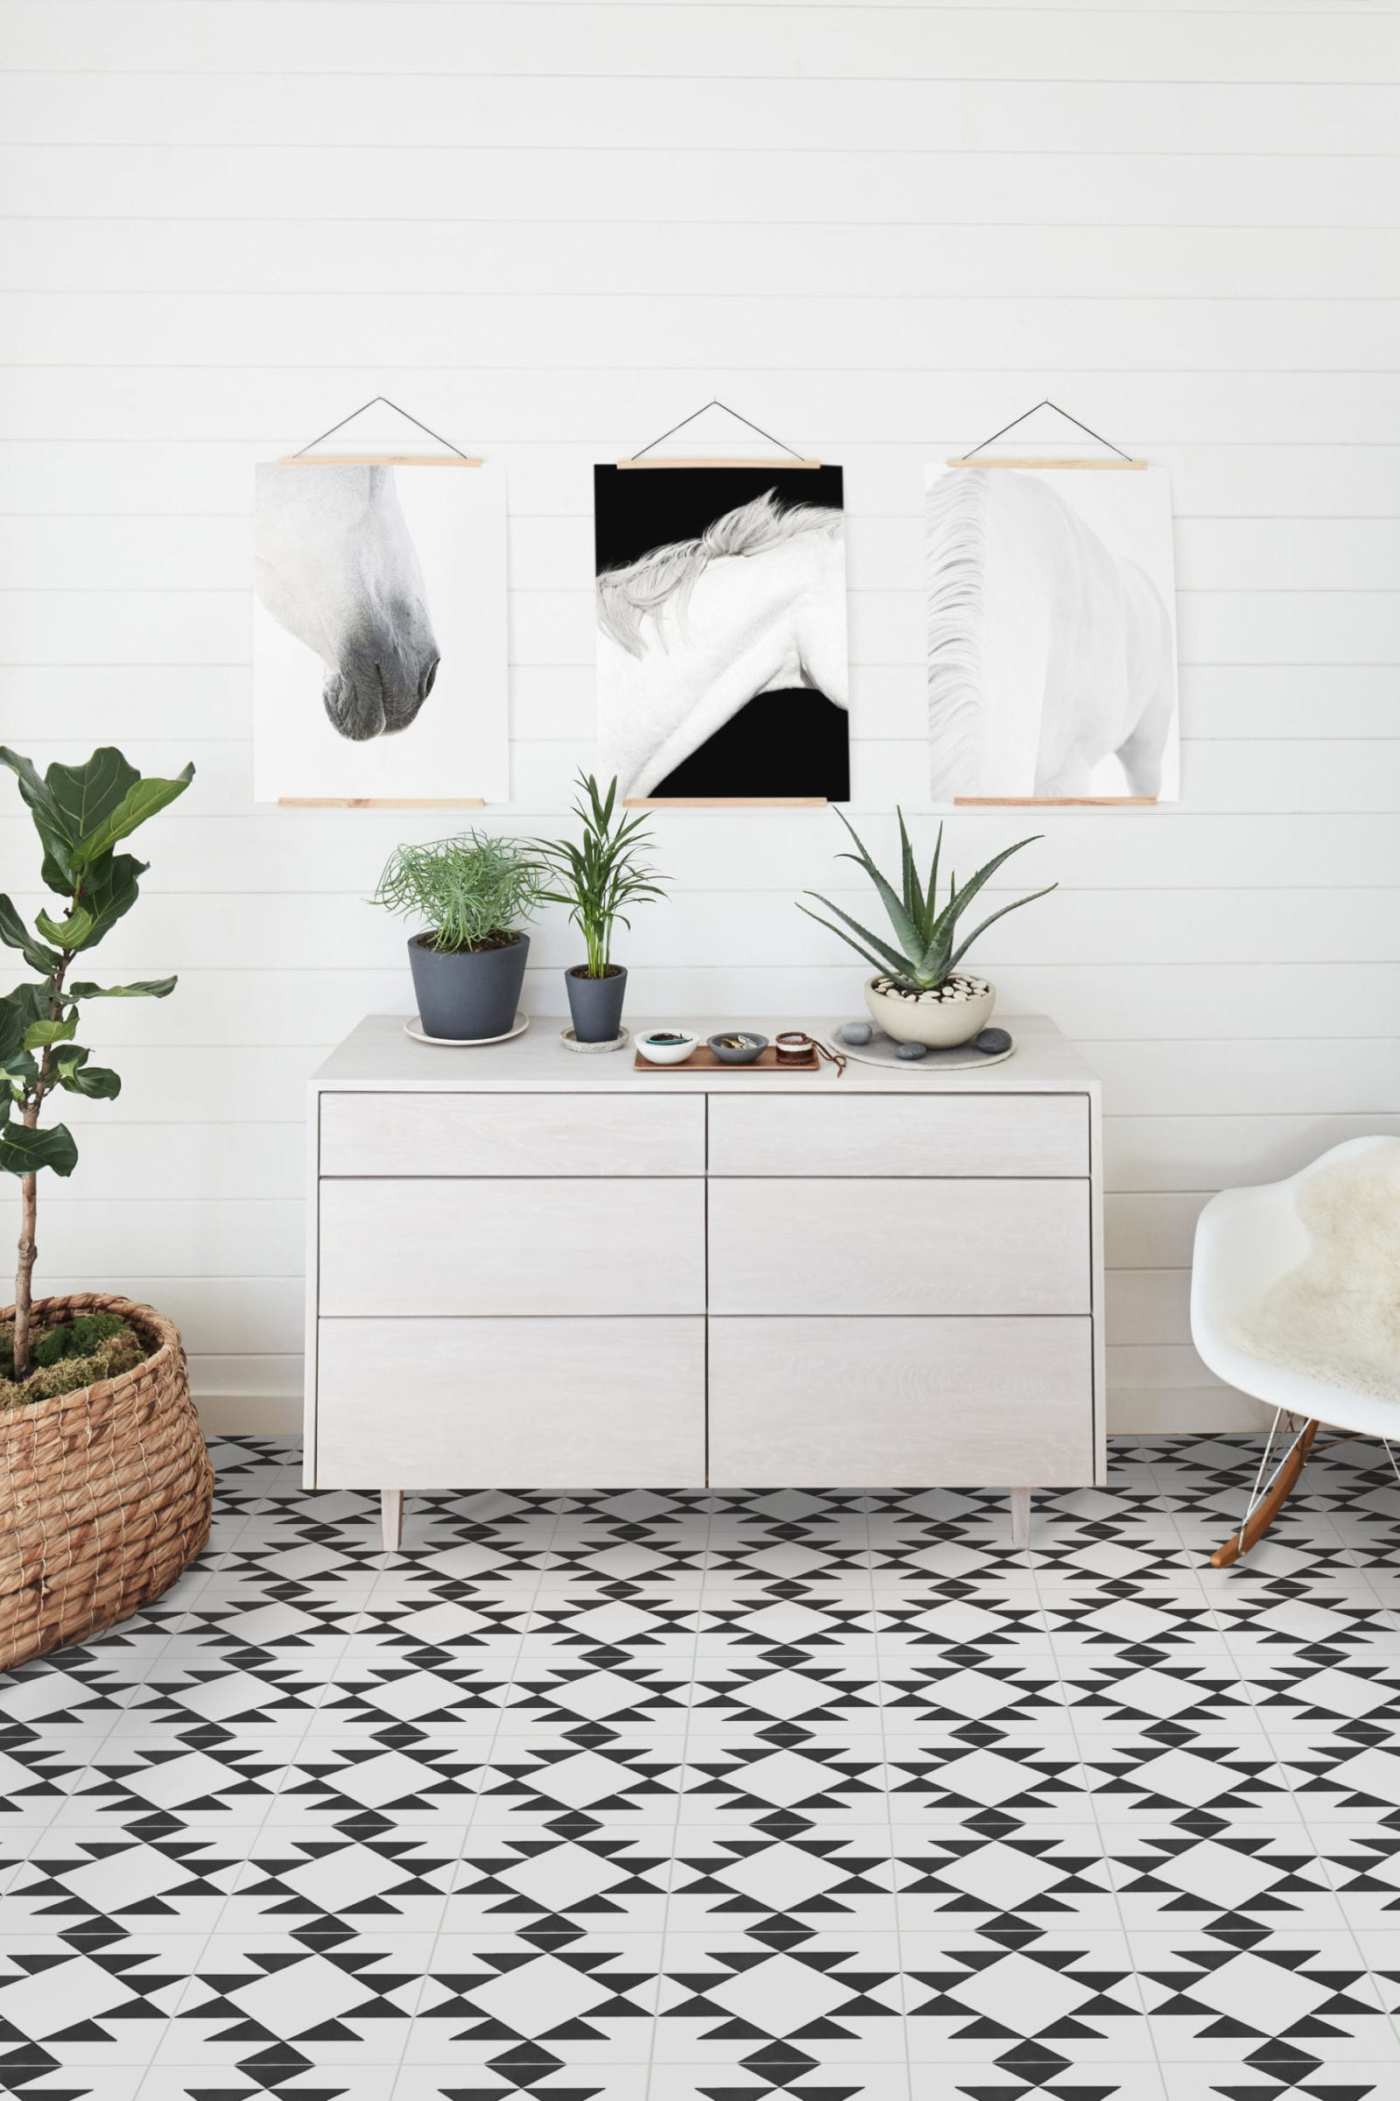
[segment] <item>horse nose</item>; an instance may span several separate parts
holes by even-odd
[[[419,681],[418,696],[419,706],[428,697],[433,688],[441,657],[435,654],[427,663]]]

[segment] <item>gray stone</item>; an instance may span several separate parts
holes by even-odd
[[[1012,1039],[1009,1033],[1002,1028],[990,1027],[980,1032],[974,1040],[974,1048],[984,1054],[991,1055],[1004,1052],[1011,1048]]]
[[[927,1046],[921,1043],[913,1042],[906,1042],[898,1045],[896,1055],[899,1060],[908,1061],[920,1060],[927,1056]]]
[[[870,1023],[861,1021],[853,1021],[841,1025],[837,1031],[838,1039],[849,1046],[858,1047],[868,1045],[872,1038],[872,1027]]]

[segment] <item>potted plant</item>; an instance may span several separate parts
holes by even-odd
[[[610,959],[614,925],[631,926],[623,906],[665,895],[656,872],[637,863],[637,856],[653,844],[640,815],[613,822],[618,785],[615,775],[603,797],[592,774],[577,777],[581,796],[572,807],[584,830],[581,844],[566,839],[536,842],[551,888],[543,892],[547,901],[569,906],[569,918],[585,938],[586,960],[567,969],[565,979],[575,1037],[581,1043],[615,1042],[619,1038],[628,971]]]
[[[513,840],[472,832],[463,836],[398,847],[385,866],[372,901],[396,914],[425,921],[424,930],[409,937],[408,952],[423,1032],[455,1041],[491,1039],[506,1035],[514,1025],[529,952],[529,938],[519,923],[534,917],[541,901],[542,871],[529,851]]]
[[[8,1549],[0,1561],[0,1668],[6,1668],[121,1619],[161,1592],[202,1548],[208,1533],[213,1478],[190,1397],[184,1352],[175,1326],[152,1309],[106,1293],[34,1300],[38,1177],[45,1169],[68,1178],[79,1154],[66,1125],[40,1122],[46,1106],[58,1092],[93,1101],[116,1097],[121,1079],[77,1043],[80,1008],[92,999],[168,996],[175,977],[107,985],[76,978],[77,957],[96,945],[136,901],[144,863],[115,849],[124,838],[185,791],[194,767],[172,780],[144,778],[113,748],[101,748],[82,766],[51,765],[42,777],[29,760],[0,747],[0,761],[14,773],[42,845],[42,880],[62,905],[37,913],[31,930],[8,897],[0,897],[0,942],[19,952],[34,975],[0,999],[0,1166],[19,1182],[20,1224],[14,1306],[0,1314],[0,1467],[11,1497]]]
[[[926,884],[920,881],[902,810],[897,810],[901,847],[901,875],[898,889],[881,873],[843,813],[837,810],[858,851],[838,856],[861,864],[874,883],[888,915],[898,946],[889,944],[820,894],[806,891],[853,931],[847,933],[800,903],[797,908],[830,929],[877,968],[865,987],[866,1004],[876,1025],[894,1039],[940,1049],[969,1041],[985,1027],[995,1006],[996,990],[987,981],[956,970],[959,962],[984,930],[1009,912],[1048,894],[1057,884],[1016,899],[993,912],[955,946],[958,919],[994,873],[1012,854],[1044,835],[1032,835],[999,852],[960,887],[950,875],[948,901],[939,909],[937,898],[943,827],[941,823]]]

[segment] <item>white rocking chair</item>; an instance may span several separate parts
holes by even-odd
[[[1251,1347],[1245,1322],[1273,1285],[1293,1272],[1316,1250],[1316,1240],[1298,1212],[1300,1187],[1316,1174],[1388,1147],[1400,1155],[1400,1137],[1356,1138],[1331,1149],[1297,1174],[1274,1183],[1222,1191],[1209,1201],[1199,1217],[1195,1239],[1191,1296],[1191,1330],[1196,1349],[1208,1368],[1232,1387],[1270,1403],[1275,1412],[1240,1528],[1212,1557],[1212,1566],[1228,1567],[1249,1551],[1275,1518],[1295,1486],[1320,1425],[1382,1440],[1400,1481],[1390,1439],[1400,1435],[1400,1401],[1366,1390],[1359,1371],[1356,1385],[1348,1384],[1345,1356],[1327,1367],[1330,1376],[1261,1354]],[[1390,1272],[1400,1296],[1400,1211],[1397,1207]],[[1270,1471],[1283,1417],[1291,1418],[1292,1439]]]

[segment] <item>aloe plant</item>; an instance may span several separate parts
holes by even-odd
[[[837,810],[858,851],[837,857],[857,862],[869,875],[883,903],[898,945],[887,942],[819,893],[805,892],[841,920],[849,933],[799,902],[797,908],[836,934],[872,964],[896,988],[909,993],[935,990],[944,984],[979,936],[1004,915],[1049,893],[1056,883],[1012,901],[990,914],[959,942],[955,941],[959,918],[998,868],[1015,853],[1044,835],[1032,835],[999,852],[960,887],[950,873],[947,901],[939,908],[938,888],[944,826],[940,823],[927,882],[921,881],[902,810],[897,809],[901,847],[901,877],[899,890],[880,871],[847,818]]]
[[[65,1124],[39,1125],[41,1108],[55,1090],[90,1099],[112,1099],[122,1085],[116,1071],[89,1062],[90,1052],[76,1043],[80,1005],[95,999],[168,996],[177,981],[174,977],[106,985],[69,977],[77,955],[95,946],[134,904],[146,864],[113,848],[186,790],[195,770],[190,764],[174,779],[142,777],[114,747],[99,748],[83,766],[50,765],[42,777],[26,757],[0,746],[0,763],[13,772],[43,848],[42,881],[62,904],[35,914],[32,932],[8,896],[0,896],[0,943],[18,951],[35,976],[0,998],[0,1164],[20,1185],[20,1234],[16,1277],[12,1377],[24,1381],[32,1362],[32,1279],[36,1256],[37,1172],[44,1168],[66,1178],[77,1163],[77,1145]]]

